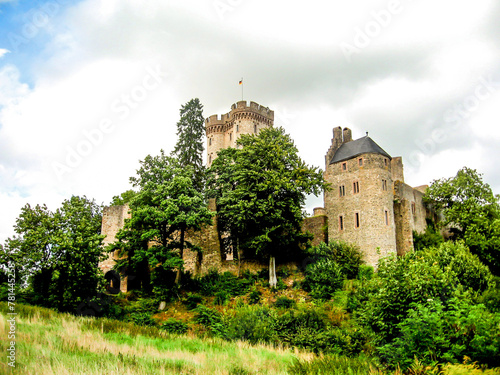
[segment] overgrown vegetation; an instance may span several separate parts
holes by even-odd
[[[138,191],[130,190],[112,199],[114,204],[128,204],[132,214],[107,250],[120,252],[115,268],[128,278],[129,292],[122,294],[106,285],[96,266],[102,255],[101,207],[84,197],[73,197],[52,213],[45,205],[24,206],[15,228],[17,235],[0,246],[0,260],[15,263],[17,324],[19,331],[19,368],[26,373],[128,373],[319,374],[334,373],[343,374],[500,374],[500,200],[475,171],[464,167],[454,178],[435,181],[425,196],[425,202],[445,219],[436,226],[431,221],[424,233],[414,233],[415,251],[400,257],[392,256],[380,260],[377,271],[363,263],[358,247],[332,240],[311,248],[308,233],[302,233],[304,195],[328,189],[319,170],[302,162],[291,139],[281,128],[263,130],[257,135],[242,135],[238,140],[238,149],[221,150],[207,175],[201,162],[203,123],[201,103],[195,98],[181,108],[176,149],[168,157],[162,150],[158,156],[147,156],[131,181]],[[269,270],[220,273],[215,269],[195,278],[183,270],[183,252],[187,248],[203,257],[203,249],[187,240],[186,234],[212,222],[213,213],[208,210],[207,198],[211,197],[217,200],[217,218],[223,244],[239,261],[243,250],[246,257],[269,261]],[[93,318],[77,318],[26,305],[21,302],[45,306]],[[7,275],[0,268],[0,297],[8,296]],[[296,260],[300,267],[276,268],[276,259]],[[1,303],[0,334],[6,335],[6,305]],[[438,232],[446,227],[453,235],[446,242]]]

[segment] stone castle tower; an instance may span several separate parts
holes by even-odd
[[[423,192],[404,184],[402,157],[393,158],[368,136],[353,141],[350,128],[333,128],[332,144],[325,157],[325,180],[330,183],[332,189],[324,192],[324,203],[328,218],[328,238],[341,240],[357,244],[361,249],[368,264],[376,267],[379,259],[390,254],[403,254],[412,249],[413,243],[412,230],[422,231],[425,229],[427,212],[422,201]]]
[[[263,128],[272,127],[274,123],[274,112],[268,108],[253,102],[248,106],[246,101],[240,101],[231,106],[231,111],[219,117],[218,115],[212,115],[205,120],[207,141],[207,166],[210,166],[212,162],[216,157],[219,150],[231,147],[236,147],[236,140],[243,134],[256,134]]]

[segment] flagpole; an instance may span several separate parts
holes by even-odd
[[[241,79],[242,93],[242,102],[243,100],[243,96],[244,98],[243,93],[243,86],[244,82],[243,84],[243,78]]]

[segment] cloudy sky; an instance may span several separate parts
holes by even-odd
[[[463,165],[479,170],[496,193],[500,193],[499,145],[500,141],[500,2],[492,0],[388,0],[328,1],[196,0],[58,0],[44,1],[0,0],[0,243],[13,234],[13,226],[23,204],[45,203],[53,210],[72,195],[85,195],[105,204],[129,187],[129,181],[144,156],[173,149],[180,105],[197,96],[204,105],[204,116],[225,113],[243,96],[238,81],[244,79],[244,97],[275,110],[275,125],[286,128],[306,162],[324,169],[324,156],[331,141],[333,126],[351,127],[355,139],[368,134],[392,156],[403,156],[406,182],[414,186],[431,183],[433,179],[453,176]],[[308,200],[308,209],[322,204],[322,197]]]

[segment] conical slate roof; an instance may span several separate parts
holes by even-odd
[[[392,159],[393,158],[368,136],[366,136],[359,139],[352,141],[344,143],[339,148],[335,153],[330,163],[331,164],[347,160],[363,154],[371,153],[380,154]]]

